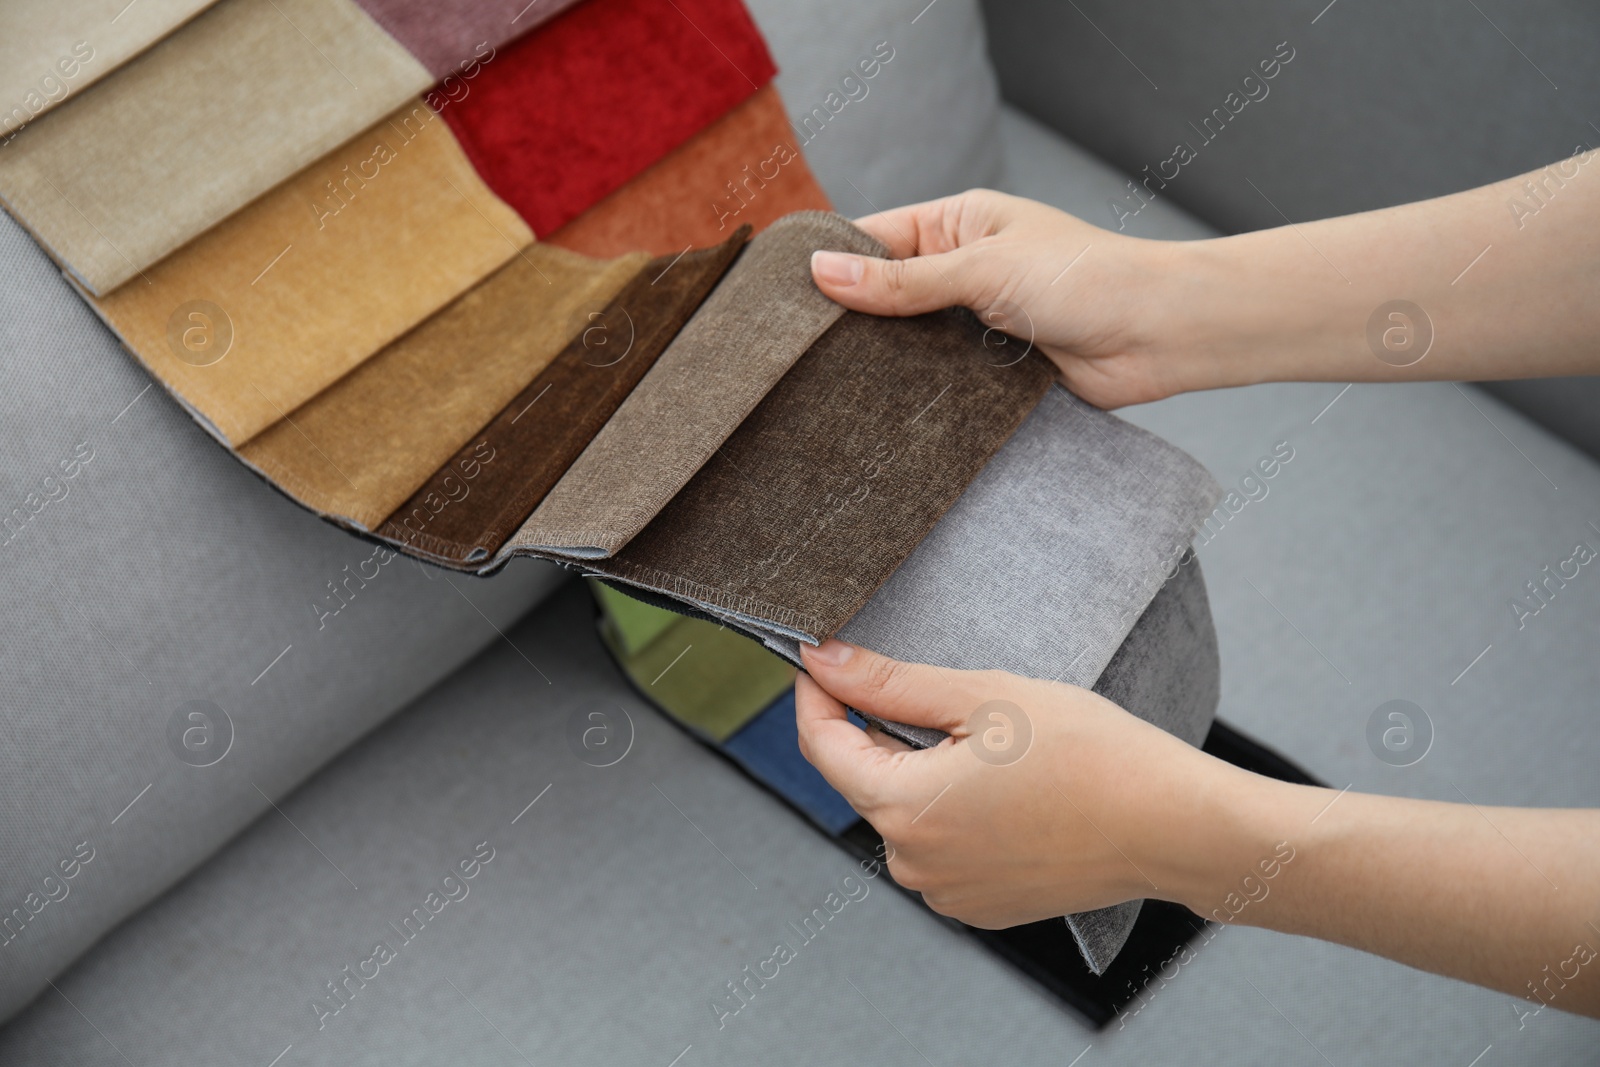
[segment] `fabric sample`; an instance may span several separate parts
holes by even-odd
[[[7,0],[4,29],[0,36],[0,121],[0,135],[12,132],[105,76],[216,1],[212,0],[144,0],[136,5],[123,0],[81,0],[67,5],[55,0]]]
[[[783,215],[802,210],[830,210],[831,206],[797,146],[776,87],[769,85],[550,236],[548,242],[593,256],[608,256],[639,247],[660,255],[675,255],[686,247],[707,245],[724,240],[742,223],[759,232]]]
[[[648,261],[644,252],[603,262],[534,243],[494,274],[243,446],[239,454],[306,506],[374,531],[502,407],[547,365]],[[476,495],[477,481],[506,459],[486,440],[452,467],[454,474],[437,506],[445,511]]]
[[[902,660],[963,669],[996,669],[1093,688],[1174,570],[1198,585],[1198,565],[1181,565],[1194,534],[1222,493],[1213,478],[1188,454],[1056,387],[866,606],[839,631],[840,638]],[[1117,682],[1106,695],[1127,701],[1128,710],[1197,745],[1215,712],[1214,681],[1202,671],[1178,700],[1164,699],[1183,679],[1162,683]],[[1098,972],[1115,956],[1138,914],[1134,903],[1069,919],[1087,961]],[[1178,621],[1150,625],[1163,635],[1199,625],[1203,593],[1170,581]],[[939,742],[939,731],[881,722],[886,731],[920,748]],[[798,664],[796,642],[768,633],[765,643]],[[1196,655],[1208,663],[1207,644]]]
[[[849,804],[804,757],[799,750],[794,691],[791,687],[777,700],[726,741],[722,749],[755,777],[799,809],[830,834],[839,835],[861,818]]]
[[[411,52],[435,77],[442,79],[460,70],[468,79],[475,76],[476,65],[494,61],[501,45],[539,26],[572,5],[574,0],[393,0],[356,0],[363,10]],[[446,83],[440,90],[449,93],[453,88]]]
[[[517,216],[482,185],[443,122],[420,102],[412,103],[144,273],[144,278],[94,302],[101,315],[160,380],[189,404],[225,442],[238,447],[331,384],[375,352],[512,258],[533,237]]]
[[[480,173],[494,190],[507,200],[540,236],[550,234],[723,115],[772,79],[775,70],[765,45],[740,0],[588,0],[507,48],[470,83],[470,92],[442,110]]]
[[[808,347],[844,314],[844,309],[821,293],[810,278],[810,253],[819,248],[881,256],[882,244],[837,215],[803,211],[783,218],[750,243],[737,268],[717,287],[603,429],[508,543],[514,547],[539,549],[580,559],[612,555],[640,531],[706,462]]]
[[[1048,361],[1035,352],[1016,360],[985,345],[985,326],[963,308],[904,318],[885,318],[847,311],[797,362],[675,498],[614,557],[587,563],[593,571],[677,597],[758,627],[812,642],[828,639],[853,617],[934,525],[1044,395],[1054,376]]]
[[[390,113],[431,84],[429,73],[349,0],[223,0],[42,122],[26,127],[0,154],[0,198],[52,255],[95,295],[104,295]]]
[[[1199,562],[1191,551],[1153,599],[1094,685],[1094,691],[1135,715],[1198,747],[1203,744],[1214,720],[1220,696],[1220,663],[1216,634]],[[1142,909],[1142,901],[1136,900],[1067,917],[1067,923],[1088,966],[1095,974],[1102,974],[1124,946]]]
[[[793,686],[796,669],[736,630],[667,612],[670,622],[663,631],[636,654],[626,654],[613,640],[611,629],[602,625],[601,632],[625,674],[641,692],[676,719],[717,743],[727,739]]]
[[[589,315],[562,352],[386,521],[380,533],[438,561],[466,564],[490,559],[523,522],[617,409],[739,254],[749,233],[742,227],[732,238],[714,248],[656,260],[644,266],[603,311]],[[468,486],[460,472],[477,467],[485,454],[495,456]],[[543,254],[577,260],[575,255],[540,244]]]

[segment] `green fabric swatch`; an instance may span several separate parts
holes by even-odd
[[[730,737],[793,685],[796,672],[787,662],[736,631],[642,603],[596,581],[588,582],[602,610],[601,633],[626,674],[642,692],[667,713],[719,743]]]

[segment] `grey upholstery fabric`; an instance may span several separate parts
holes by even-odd
[[[338,751],[476,652],[553,585],[553,568],[530,563],[487,583],[444,577],[335,530],[278,495],[214,444],[132,361],[19,226],[0,215],[0,626],[0,921],[0,1019],[17,1009],[111,927],[161,893]],[[231,720],[231,748],[222,722],[188,718],[191,701],[212,701]],[[204,761],[207,726],[221,762],[201,768],[180,760]]]
[[[1000,108],[995,76],[985,53],[983,24],[976,0],[942,0],[904,5],[861,3],[856,0],[750,0],[749,7],[768,42],[779,71],[776,81],[801,147],[820,182],[839,211],[850,217],[999,182],[1002,163],[996,125]],[[861,62],[882,64],[872,78],[862,78]]]

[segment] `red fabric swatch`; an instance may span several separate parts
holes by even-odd
[[[550,234],[751,96],[777,72],[766,46],[741,0],[587,0],[501,51],[493,62],[483,65],[466,96],[441,111],[484,181],[522,216],[538,236]]]

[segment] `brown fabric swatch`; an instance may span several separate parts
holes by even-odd
[[[544,240],[592,256],[610,256],[639,247],[660,255],[675,255],[687,247],[699,247],[722,241],[740,224],[750,224],[758,234],[782,215],[804,210],[831,210],[831,205],[795,144],[784,106],[775,87],[768,85],[644,172]]]
[[[500,270],[245,445],[239,454],[306,506],[370,530],[376,528],[561,351],[591,313],[599,313],[649,259],[643,252],[605,262],[536,244],[525,249]],[[475,457],[487,468],[500,458],[491,452]]]
[[[477,566],[490,559],[539,503],[625,399],[738,256],[750,232],[742,226],[729,240],[712,248],[654,260],[633,278],[599,316],[594,316],[560,354],[395,512],[378,532],[438,561]]]
[[[336,381],[365,359],[501,266],[533,238],[528,228],[478,178],[444,122],[416,100],[146,271],[143,277],[92,303],[129,349],[228,443],[238,447]]]
[[[428,88],[434,79],[422,65],[349,0],[221,0],[120,68],[24,130],[0,154],[0,198],[58,262],[92,293],[104,295],[319,159]]]
[[[882,244],[838,215],[802,211],[785,217],[751,242],[740,261],[694,315],[641,382],[508,544],[580,559],[612,555],[645,526],[706,462],[809,346],[845,312],[843,308],[823,295],[810,278],[810,254],[820,248],[882,256]]]
[[[849,311],[810,348],[682,491],[613,558],[587,563],[590,570],[810,641],[826,640],[853,617],[929,531],[1044,395],[1054,377],[1047,360],[1032,351],[1017,360],[1014,347],[988,346],[983,325],[966,310],[948,310],[910,318],[879,318]]]

